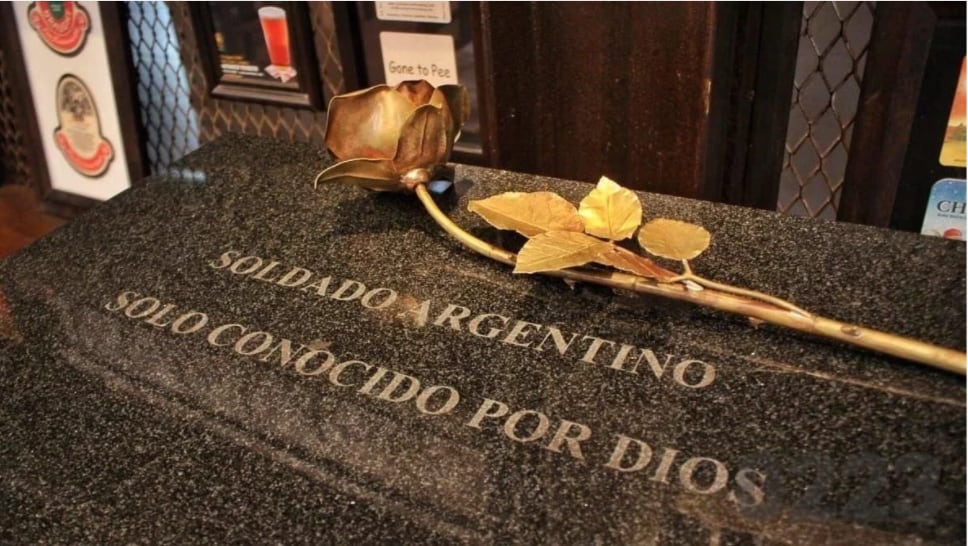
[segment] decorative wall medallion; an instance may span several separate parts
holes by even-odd
[[[69,164],[80,173],[89,177],[99,177],[106,171],[114,155],[112,145],[101,133],[100,121],[94,99],[86,85],[74,75],[66,74],[59,80],[56,94],[59,125],[54,132],[54,137],[58,147],[63,153]]]
[[[38,1],[30,4],[28,8],[28,17],[30,24],[37,32],[44,43],[56,53],[66,56],[71,56],[77,53],[83,46],[91,27],[91,20],[86,10],[76,2],[70,1]]]

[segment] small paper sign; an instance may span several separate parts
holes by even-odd
[[[391,32],[380,32],[380,38],[385,78],[387,85],[395,85],[403,81],[424,79],[435,86],[458,83],[456,58],[453,37],[449,35],[441,35]]]
[[[411,2],[375,1],[376,15],[379,20],[436,23],[446,24],[451,22],[451,13],[449,3],[445,1]]]
[[[925,235],[938,236],[950,239],[965,240],[966,226],[966,181],[959,179],[941,179],[932,186],[922,227],[921,233]]]

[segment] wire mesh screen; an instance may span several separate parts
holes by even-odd
[[[835,219],[840,198],[870,39],[875,7],[874,2],[804,2],[802,22],[783,170],[781,176],[777,207],[780,212],[794,215]]]
[[[0,49],[0,184],[12,183],[24,185],[33,185],[32,174],[27,155],[25,136],[17,119],[17,111],[14,104],[9,65],[5,59],[2,49]]]
[[[151,172],[159,172],[175,160],[198,148],[200,136],[198,114],[192,106],[187,72],[181,60],[180,43],[168,4],[161,2],[128,2],[128,30],[131,42],[133,63],[136,75],[139,107],[146,141],[145,145]]]
[[[323,143],[325,128],[325,112],[213,98],[210,94],[188,2],[128,2],[128,27],[137,82],[139,107],[145,134],[149,164],[152,174],[162,171],[171,163],[204,143],[226,133],[242,133],[298,141]],[[331,3],[310,3],[309,10],[322,85],[327,97],[346,91],[336,39],[334,16]]]

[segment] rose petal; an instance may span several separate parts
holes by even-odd
[[[326,144],[332,155],[338,159],[362,158],[381,159],[390,159],[394,157],[401,129],[408,118],[415,110],[415,106],[408,98],[389,86],[382,85],[334,97],[329,103],[326,138]]]
[[[447,147],[443,157],[437,161],[442,164],[450,156],[453,146],[460,134],[460,126],[454,121],[454,117],[451,110],[448,105],[447,98],[444,92],[438,88],[434,92],[429,100],[428,104],[438,107],[440,109],[444,127],[447,132]]]
[[[470,100],[466,87],[459,85],[448,84],[438,87],[435,93],[439,93],[443,94],[450,114],[449,132],[451,143],[455,143],[460,137],[462,127],[469,117],[470,107]]]
[[[397,91],[410,100],[415,107],[421,106],[428,103],[435,90],[433,86],[425,80],[403,81],[395,87]]]
[[[398,173],[404,174],[411,169],[420,167],[427,168],[445,161],[452,143],[448,137],[445,114],[443,109],[435,105],[427,104],[416,109],[408,119],[400,133],[400,138],[393,161],[394,167]]]
[[[469,94],[466,88],[461,85],[447,84],[437,87],[438,91],[442,92],[445,96],[453,118],[459,130],[468,120],[471,108]]]
[[[377,191],[395,191],[404,189],[394,169],[392,160],[386,159],[372,159],[358,158],[339,162],[325,169],[316,179],[316,184],[330,182],[339,182]]]

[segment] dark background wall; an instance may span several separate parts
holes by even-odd
[[[887,225],[891,218],[918,216],[910,195],[925,191],[902,179],[902,170],[917,167],[906,159],[931,45],[947,26],[964,24],[964,10],[917,1],[913,7],[868,2],[708,3],[486,3],[462,3],[459,9],[473,10],[475,57],[483,147],[480,154],[459,159],[495,167],[594,182],[602,173],[634,188],[777,210],[786,213]],[[220,134],[236,132],[323,144],[326,112],[211,98],[188,2],[125,3],[122,11],[131,49],[131,71],[148,171],[157,171]],[[328,96],[369,84],[360,65],[364,44],[354,18],[355,3],[311,2],[308,7],[323,93]],[[21,86],[10,73],[9,51],[0,49],[0,182],[39,187],[22,116],[13,99]],[[891,198],[867,206],[861,197],[884,189]],[[866,208],[909,207],[907,213],[871,214]],[[864,169],[870,164],[881,165],[875,187]],[[899,135],[886,146],[878,145],[877,134]],[[892,131],[878,131],[879,121],[894,119]],[[905,93],[883,94],[901,81]],[[847,195],[847,207],[840,207],[840,194]]]

